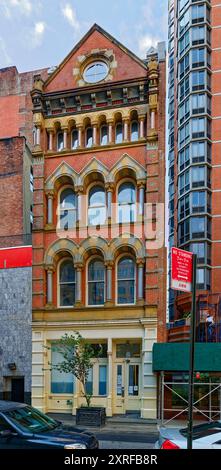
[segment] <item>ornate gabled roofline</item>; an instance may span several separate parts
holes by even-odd
[[[55,70],[44,83],[44,87],[46,87],[62,69],[66,63],[67,63],[70,58],[80,47],[94,31],[98,31],[99,32],[122,50],[134,60],[142,67],[147,71],[147,67],[144,61],[142,60],[135,54],[101,27],[95,23],[81,39],[74,47],[69,53]]]

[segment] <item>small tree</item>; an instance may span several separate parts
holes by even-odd
[[[59,344],[46,348],[51,350],[52,348],[58,352],[63,356],[63,360],[59,363],[55,365],[49,363],[51,370],[56,370],[60,372],[68,373],[72,373],[79,381],[82,387],[82,394],[86,401],[88,407],[90,405],[92,394],[87,393],[86,388],[86,382],[88,377],[89,371],[92,366],[92,359],[97,356],[94,350],[90,344],[84,340],[80,333],[76,332],[74,335],[70,335],[66,334],[59,339]]]

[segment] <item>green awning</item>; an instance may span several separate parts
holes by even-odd
[[[164,371],[189,371],[189,343],[155,343],[153,347],[153,372]],[[196,343],[195,348],[195,371],[204,372],[221,372],[221,343]]]

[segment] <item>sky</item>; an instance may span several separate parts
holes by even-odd
[[[99,25],[141,58],[145,58],[146,52],[151,46],[155,46],[157,42],[167,39],[167,0],[109,0],[64,0],[0,0],[0,68],[15,65],[20,72],[58,65],[94,23]]]

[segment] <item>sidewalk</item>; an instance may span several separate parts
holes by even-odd
[[[86,430],[95,434],[99,441],[100,448],[113,449],[148,449],[153,448],[158,436],[157,427],[157,423],[153,421],[144,419],[127,416],[125,417],[119,416],[115,416],[110,418],[107,418],[105,426],[101,427],[88,426]],[[76,426],[75,416],[67,414],[48,413],[49,416],[60,421],[64,424],[70,426],[75,426],[80,429],[84,428],[84,426]]]

